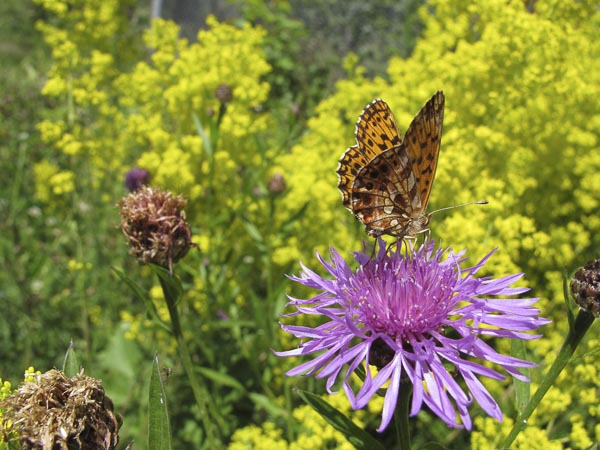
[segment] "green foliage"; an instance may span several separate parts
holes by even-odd
[[[148,444],[149,450],[171,450],[172,446],[171,439],[171,432],[169,424],[169,417],[166,393],[164,389],[163,379],[159,364],[158,355],[155,355],[152,365],[152,370],[150,380],[149,407]]]

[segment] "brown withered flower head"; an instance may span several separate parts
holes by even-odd
[[[130,254],[136,257],[141,264],[153,263],[166,268],[172,273],[172,265],[184,257],[195,244],[191,240],[192,233],[189,225],[186,221],[184,209],[187,203],[182,195],[173,196],[169,191],[145,186],[125,197],[117,204],[121,210],[121,228],[129,242]]]
[[[215,95],[218,100],[222,103],[228,103],[232,101],[233,97],[233,92],[230,86],[226,84],[223,83],[218,86],[215,91]]]
[[[121,417],[115,414],[112,401],[106,396],[99,380],[84,375],[83,371],[71,378],[66,377],[64,373],[57,370],[51,370],[43,374],[32,376],[32,381],[27,381],[20,385],[16,392],[2,400],[0,407],[6,410],[1,420],[3,428],[17,434],[22,449],[74,449],[107,450],[114,449],[118,442],[118,431],[122,422]]]
[[[570,285],[571,291],[578,305],[583,309],[591,313],[596,317],[600,317],[600,258],[587,263],[584,267],[579,268],[574,275]]]
[[[270,194],[274,196],[279,195],[284,192],[287,186],[284,178],[282,174],[276,171],[269,180],[267,185],[267,189]]]

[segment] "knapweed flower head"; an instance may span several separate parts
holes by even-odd
[[[591,313],[596,317],[600,317],[600,259],[588,262],[584,267],[579,268],[574,275],[570,285],[571,291],[576,301],[581,308]]]
[[[172,265],[184,257],[195,244],[191,240],[191,229],[185,218],[184,208],[187,202],[181,195],[173,196],[170,192],[155,188],[144,186],[123,198],[118,204],[121,210],[121,228],[129,242],[130,253],[136,257],[140,263],[145,264],[153,263],[172,270]]]
[[[290,298],[289,304],[297,309],[288,316],[317,315],[325,318],[325,323],[314,328],[282,324],[283,329],[302,340],[298,349],[276,353],[281,356],[319,355],[287,372],[289,376],[305,374],[327,379],[327,391],[333,393],[333,386],[339,378],[354,410],[365,407],[380,388],[387,387],[379,431],[384,431],[393,416],[400,390],[406,382],[412,384],[411,416],[416,415],[425,405],[450,426],[471,428],[472,423],[468,410],[474,399],[486,413],[500,421],[503,416],[499,406],[477,377],[482,376],[502,380],[505,376],[481,363],[494,363],[519,380],[528,381],[517,369],[533,367],[534,363],[497,353],[483,338],[500,338],[533,339],[541,336],[527,333],[550,321],[538,317],[539,310],[531,306],[539,299],[492,298],[491,296],[510,296],[524,293],[529,289],[509,287],[524,274],[517,274],[495,279],[475,276],[493,251],[471,268],[463,268],[465,250],[456,254],[451,250],[435,249],[433,241],[426,241],[418,249],[409,243],[406,256],[399,250],[386,252],[385,243],[380,239],[380,251],[371,259],[365,253],[355,252],[355,258],[359,265],[356,271],[332,248],[330,264],[317,254],[319,260],[334,279],[326,279],[301,264],[302,273],[290,279],[321,292],[311,299]],[[354,389],[353,375],[361,365],[365,370],[364,380]]]
[[[114,449],[118,442],[118,431],[123,420],[114,411],[113,401],[105,394],[100,381],[81,373],[71,378],[66,377],[64,373],[56,370],[51,370],[43,374],[35,375],[30,380],[22,383],[15,392],[1,401],[0,406],[5,412],[2,418],[3,429],[17,435],[22,449],[69,449],[74,448],[96,450],[107,450]]]
[[[144,185],[148,185],[150,178],[150,174],[147,169],[135,167],[126,173],[124,183],[126,188],[131,192],[133,192],[139,189]]]

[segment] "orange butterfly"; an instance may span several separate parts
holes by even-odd
[[[372,236],[387,234],[400,238],[412,236],[426,230],[431,214],[427,214],[426,210],[436,170],[441,140],[445,95],[439,90],[415,116],[403,139],[400,135],[397,124],[389,107],[382,99],[376,99],[365,108],[356,125],[356,135],[357,145],[349,148],[340,159],[337,171],[344,205],[366,226],[367,233]]]

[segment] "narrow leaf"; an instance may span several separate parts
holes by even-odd
[[[574,309],[579,309],[574,307],[574,303],[571,299],[570,291],[569,286],[569,279],[566,273],[563,273],[563,288],[564,300],[566,305],[568,322],[569,324],[569,329],[572,330],[574,325],[575,319],[575,313]]]
[[[72,339],[71,339],[65,356],[62,369],[66,376],[70,378],[78,374],[80,370],[79,364],[77,358],[74,348],[74,343]]]
[[[209,158],[212,158],[213,150],[211,141],[197,115],[193,112],[192,116],[196,129],[201,138],[203,142],[203,146]]]
[[[202,367],[196,368],[204,377],[209,379],[213,381],[217,384],[223,386],[227,386],[236,390],[245,391],[245,389],[241,383],[234,378],[224,373],[220,372],[208,368]]]
[[[347,439],[356,449],[373,450],[383,450],[383,446],[368,433],[363,430],[356,425],[340,411],[333,407],[318,396],[309,392],[298,390],[299,396],[317,412],[327,422],[344,435]]]
[[[170,275],[168,270],[160,266],[152,264],[150,266],[155,273],[159,278],[164,293],[166,297],[168,297],[167,301],[171,301],[175,304],[177,304],[183,293],[183,288],[180,281],[178,277]]]
[[[121,270],[113,266],[112,269],[115,274],[129,287],[134,294],[136,298],[144,303],[147,311],[157,324],[158,323],[170,333],[172,332],[169,327],[161,320],[158,314],[155,306],[151,299],[140,286],[136,283],[127,275]]]
[[[259,244],[263,244],[264,240],[263,237],[257,227],[253,224],[247,221],[244,221],[243,223],[249,235],[250,235],[257,245]]]
[[[515,405],[518,412],[522,413],[529,401],[530,397],[530,384],[519,380],[513,377],[513,383],[515,387]],[[511,343],[511,356],[525,360],[527,359],[527,354],[524,341],[520,339],[513,339]],[[529,369],[521,369],[522,373],[529,378]]]
[[[172,446],[166,397],[157,354],[156,353],[153,359],[149,390],[148,446],[149,450],[171,450]]]
[[[298,221],[300,217],[304,216],[305,212],[310,204],[310,200],[305,203],[293,214],[282,224],[281,228],[284,236],[288,235],[293,229],[294,224]]]
[[[250,393],[249,397],[255,405],[256,410],[264,410],[269,416],[274,418],[281,417],[285,417],[287,413],[286,409],[282,407],[274,402],[268,397],[262,394],[254,393]]]

